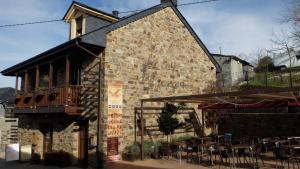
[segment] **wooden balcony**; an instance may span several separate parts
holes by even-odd
[[[82,111],[81,98],[81,90],[82,86],[74,85],[68,85],[70,86],[57,87],[48,89],[32,91],[24,92],[20,92],[16,94],[15,107],[15,113],[65,113],[71,115],[80,115]]]

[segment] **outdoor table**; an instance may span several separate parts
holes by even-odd
[[[232,151],[233,163],[234,168],[236,168],[235,160],[234,160],[236,152],[237,151],[241,149],[249,149],[251,153],[252,157],[253,155],[252,149],[251,145],[245,144],[236,144],[238,145],[233,145],[229,147]]]
[[[290,149],[294,149],[295,150],[300,149],[300,144],[296,145],[284,145],[283,148]]]
[[[300,149],[300,144],[296,144],[298,145],[287,145],[281,146],[285,149],[286,149],[291,153],[292,157],[293,158],[297,158],[297,156],[294,151],[299,151]],[[294,167],[294,162],[293,164],[293,169]],[[296,159],[299,160],[299,159],[300,158]]]
[[[201,154],[202,156],[204,152],[204,148],[210,151],[209,152],[209,153],[211,165],[215,164],[213,162],[213,160],[212,155],[213,157],[212,153],[214,149],[214,146],[218,143],[216,142],[205,142],[207,143],[202,143],[198,144],[198,147],[201,147]]]

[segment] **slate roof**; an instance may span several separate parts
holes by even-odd
[[[236,56],[232,55],[228,55],[216,54],[212,54],[213,57],[225,57],[236,60],[244,64],[244,65],[248,65],[252,67],[253,67],[253,65],[247,61],[240,58]]]
[[[108,13],[104,11],[102,11],[100,10],[89,6],[76,1],[73,1],[72,3],[65,14],[63,18],[64,20],[69,11],[72,7],[75,3],[76,4],[85,8],[92,10],[96,12],[101,13],[114,18],[116,19],[120,19],[119,18],[110,13]]]

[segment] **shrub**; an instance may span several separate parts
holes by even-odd
[[[140,145],[137,143],[133,143],[133,144],[126,147],[125,148],[123,154],[123,158],[124,160],[133,161],[139,158],[140,152]]]
[[[148,140],[144,142],[144,150],[146,157],[151,158],[149,157],[154,158],[156,158],[154,159],[158,158],[159,154],[159,149],[161,145],[161,144],[162,143],[158,142],[149,141]]]

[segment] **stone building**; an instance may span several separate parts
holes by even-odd
[[[219,83],[225,87],[231,87],[239,84],[248,80],[253,77],[254,77],[254,67],[250,63],[245,60],[239,58],[239,57],[232,55],[231,55],[211,54],[220,66],[222,70]]]
[[[73,1],[64,18],[65,21],[70,24],[70,41],[48,50],[30,59],[2,71],[4,76],[16,76],[16,87],[21,86],[16,96],[14,112],[19,118],[19,137],[21,145],[34,145],[35,153],[43,160],[47,153],[62,150],[73,156],[74,162],[93,163],[93,154],[98,148],[106,155],[115,157],[122,152],[125,146],[133,142],[134,136],[134,108],[140,105],[139,99],[146,97],[163,96],[183,94],[199,94],[214,86],[216,81],[216,73],[220,72],[220,68],[205,46],[179,11],[174,3],[170,1],[163,1],[158,5],[126,17],[119,18],[116,12],[109,14]]]

